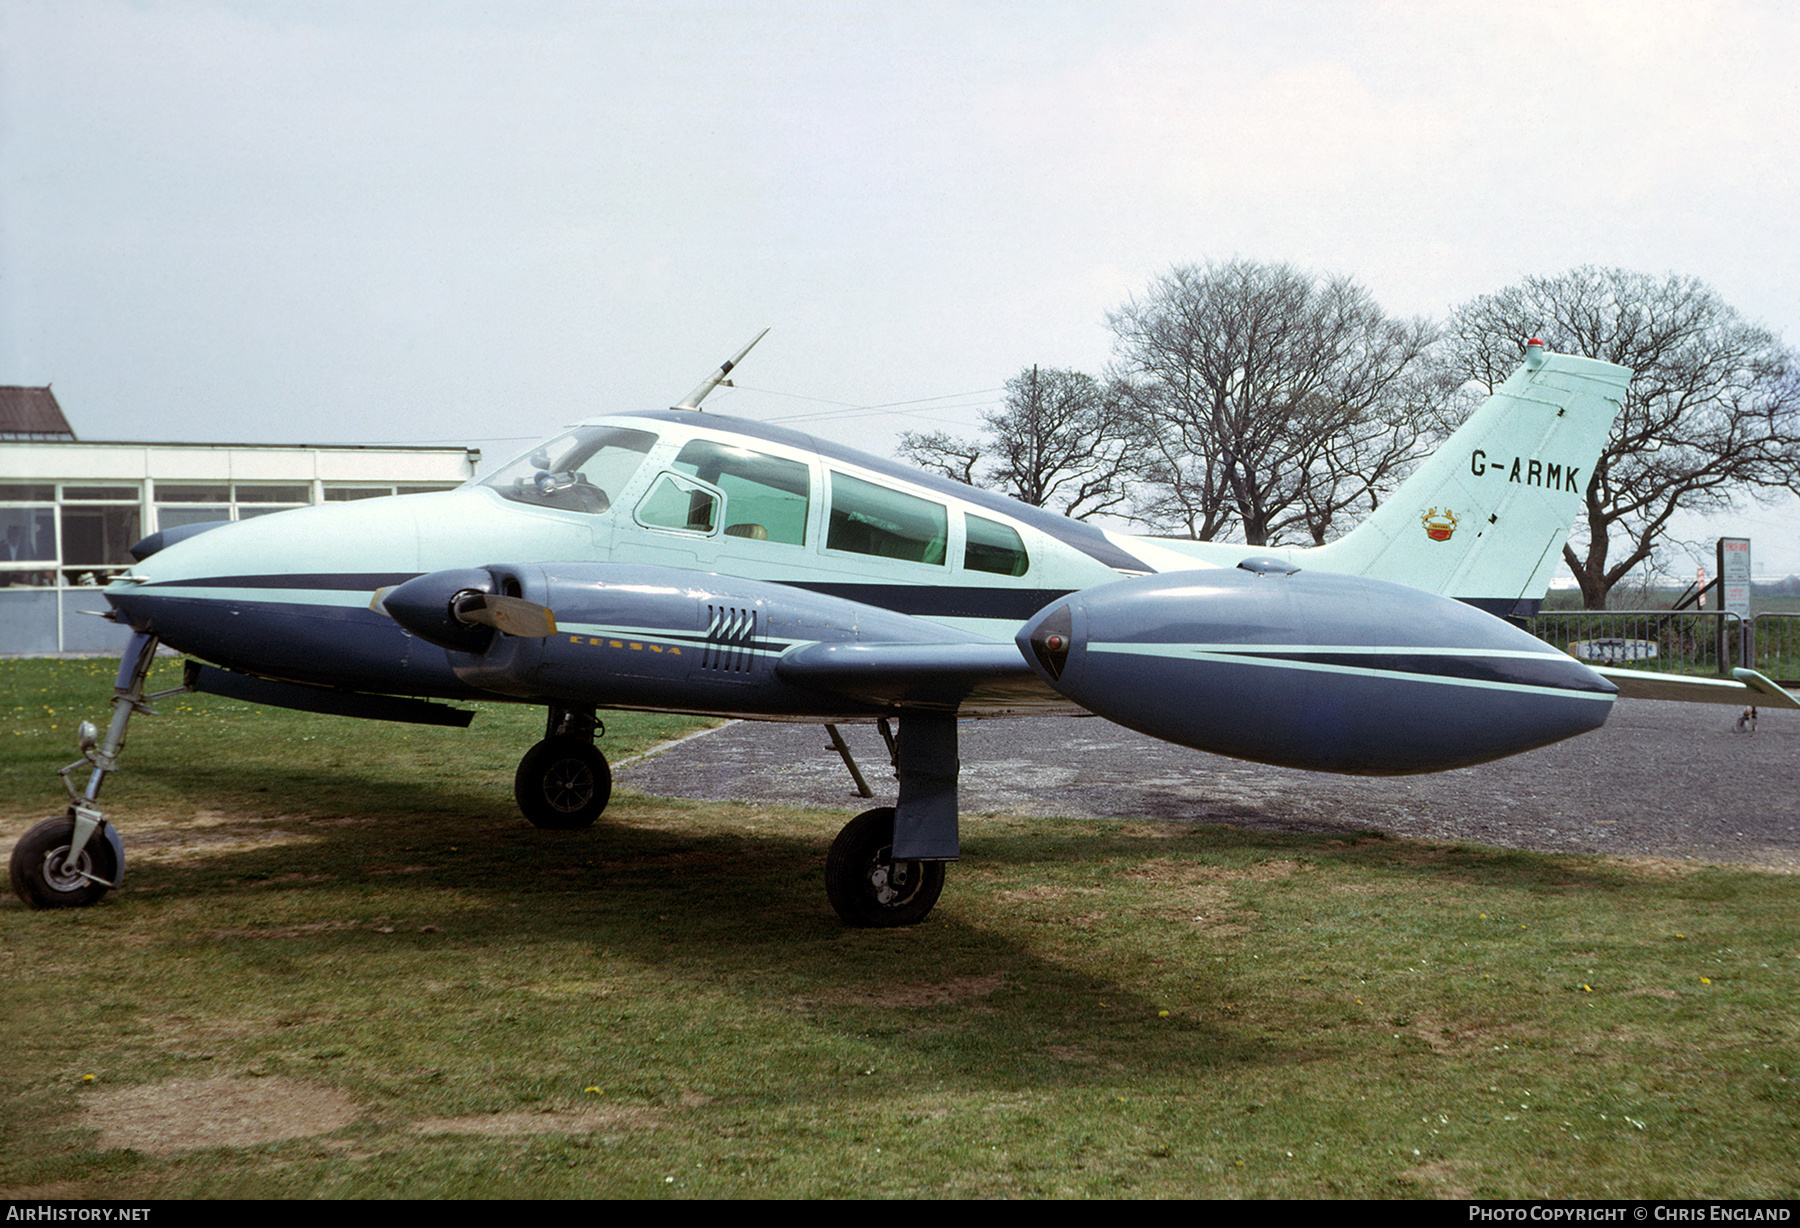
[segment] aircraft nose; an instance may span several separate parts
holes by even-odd
[[[148,535],[127,548],[134,560],[142,562],[169,546],[203,532],[223,527],[232,522],[219,520],[164,529]]]
[[[406,497],[302,508],[241,521],[180,527],[149,536],[134,547],[140,562],[106,589],[107,600],[135,629],[153,632],[177,647],[209,643],[221,635],[247,634],[244,618],[253,611],[306,610],[320,617],[342,617],[347,608],[366,609],[371,591],[404,581],[419,573],[417,512]],[[239,631],[219,619],[227,617],[245,630]]]
[[[131,548],[143,564],[132,572],[161,584],[178,581],[191,585],[199,581],[229,577],[321,576],[376,572],[408,578],[420,572],[420,504],[429,496],[403,496],[305,507],[233,522],[217,522],[164,529],[143,539]]]

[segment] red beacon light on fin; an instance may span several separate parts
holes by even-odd
[[[1544,342],[1540,338],[1532,337],[1526,341],[1524,362],[1528,370],[1535,372],[1544,365],[1546,353]]]

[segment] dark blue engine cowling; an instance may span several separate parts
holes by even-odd
[[[547,638],[492,635],[480,627],[482,643],[447,655],[459,681],[488,692],[536,702],[563,701],[632,709],[707,712],[723,715],[821,717],[883,713],[885,704],[860,702],[788,683],[776,671],[776,662],[795,645],[862,642],[884,645],[986,643],[977,636],[881,609],[780,584],[647,565],[561,563],[492,565],[479,570],[432,573],[404,585],[407,608],[393,613],[436,633],[436,611],[447,609],[456,592],[471,589],[523,598],[551,609],[559,630]]]
[[[1064,696],[1121,725],[1195,749],[1282,766],[1365,775],[1407,774],[1467,766],[1542,746],[1602,725],[1616,690],[1599,675],[1508,623],[1461,603],[1408,587],[1354,576],[1267,568],[1195,570],[1138,577],[1073,594],[1038,613],[1016,637],[1035,670]]]

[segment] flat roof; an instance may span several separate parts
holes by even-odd
[[[204,449],[268,449],[298,451],[341,451],[426,452],[480,452],[479,448],[463,445],[371,444],[317,444],[303,443],[289,444],[222,442],[115,440],[80,440],[72,438],[40,438],[36,439],[0,439],[0,445],[40,447],[49,446],[155,448]]]

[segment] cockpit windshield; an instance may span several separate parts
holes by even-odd
[[[593,426],[579,427],[536,447],[527,455],[509,463],[480,482],[506,498],[528,504],[589,513],[605,512],[626,486],[658,439],[656,435],[644,431],[617,427]]]

